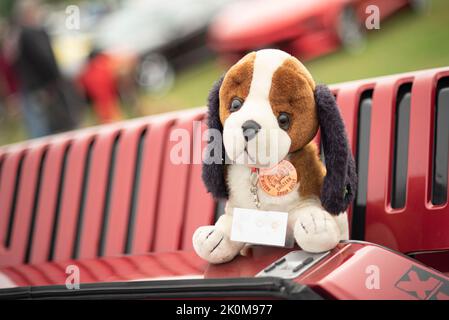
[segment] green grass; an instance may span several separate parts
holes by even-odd
[[[26,139],[25,127],[18,114],[14,112],[14,115],[10,116],[6,116],[0,117],[0,145],[3,145],[19,141]]]
[[[367,36],[366,49],[358,54],[352,54],[342,51],[321,58],[306,64],[318,82],[333,83],[415,70],[449,65],[449,0],[436,0],[431,3],[429,12],[419,15],[407,10],[401,12],[381,23],[379,30],[370,31]]]
[[[434,0],[431,4],[429,11],[421,15],[415,14],[409,10],[404,10],[385,21],[381,22],[380,29],[368,32],[364,50],[359,53],[350,53],[343,50],[305,63],[317,82],[329,84],[339,82],[352,80],[449,65],[449,0]],[[187,69],[178,76],[172,89],[164,95],[142,95],[140,99],[141,108],[145,114],[152,114],[204,105],[206,101],[207,94],[214,81],[224,72],[225,68],[213,59]],[[22,126],[17,125],[17,121],[0,121],[0,145],[26,138]],[[91,124],[93,119],[88,117],[85,124]]]
[[[177,76],[174,86],[166,95],[160,96],[142,96],[141,101],[145,113],[150,114],[158,113],[171,110],[175,110],[203,105],[204,105],[207,97],[207,94],[212,85],[220,76],[224,71],[226,69],[214,60],[210,60],[186,70]]]

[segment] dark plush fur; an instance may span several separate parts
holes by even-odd
[[[208,150],[213,150],[211,148],[217,143],[221,144],[220,148],[222,149],[222,163],[219,164],[215,163],[208,164],[203,162],[202,173],[202,178],[208,191],[212,194],[214,198],[221,199],[221,198],[228,199],[228,192],[227,185],[225,181],[225,151],[223,141],[214,141],[213,139],[209,139],[208,144]],[[222,134],[223,128],[219,116],[219,91],[224,78],[224,75],[215,83],[208,96],[208,106],[207,125],[209,129],[218,129]]]
[[[321,192],[321,201],[324,208],[329,212],[333,214],[337,214],[345,211],[353,200],[356,190],[357,178],[355,168],[355,163],[348,142],[344,124],[334,97],[332,93],[326,85],[317,85],[314,93],[316,105],[318,109],[318,114],[321,131],[321,138],[325,158],[327,173],[325,177]]]

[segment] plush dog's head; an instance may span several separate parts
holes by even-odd
[[[272,166],[282,160],[290,153],[300,150],[312,140],[320,127],[325,154],[328,173],[325,180],[331,179],[333,183],[341,178],[343,184],[352,178],[353,164],[352,156],[349,150],[344,127],[332,93],[324,86],[317,86],[309,72],[297,59],[282,51],[273,49],[266,49],[249,53],[233,66],[229,70],[214,86],[209,96],[208,128],[218,129],[223,134],[222,139],[212,139],[209,144],[222,143],[223,157],[226,155],[231,162],[256,167]],[[205,162],[203,169],[203,179],[209,191],[216,197],[227,197],[227,190],[224,177],[224,160],[220,163]],[[336,190],[342,194],[345,190]]]
[[[219,115],[223,128],[223,141],[227,155],[233,162],[257,167],[274,165],[286,157],[288,153],[299,149],[306,145],[316,134],[318,127],[318,120],[314,97],[315,84],[310,74],[297,59],[280,50],[268,49],[248,54],[228,71],[224,77],[219,93]]]

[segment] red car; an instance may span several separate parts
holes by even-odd
[[[401,9],[410,6],[418,11],[426,6],[426,0],[291,0],[280,1],[272,0],[246,0],[231,4],[218,15],[210,26],[209,39],[210,46],[229,60],[234,61],[250,51],[268,47],[276,47],[305,60],[319,56],[335,50],[341,46],[349,48],[358,47],[363,40],[363,30],[365,26],[365,20],[371,13],[369,6],[374,5],[378,7],[380,21]]]
[[[211,266],[192,251],[192,235],[198,226],[212,224],[223,211],[223,203],[214,201],[206,191],[201,179],[201,164],[176,164],[171,161],[172,148],[179,143],[170,139],[171,133],[186,130],[191,137],[206,116],[203,108],[142,118],[65,133],[0,148],[0,298],[46,299],[51,298],[86,299],[212,298],[345,299],[389,299],[432,300],[449,299],[449,208],[448,203],[449,123],[449,67],[332,85],[347,130],[349,142],[357,163],[359,186],[355,200],[349,212],[352,240],[342,242],[330,252],[312,254],[293,248],[254,247],[249,256],[240,256],[228,263]],[[192,140],[192,157],[202,150],[201,141]]]

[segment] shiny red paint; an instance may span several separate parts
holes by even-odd
[[[65,180],[62,187],[64,191],[61,192],[60,199],[60,215],[58,225],[55,231],[55,239],[53,259],[57,261],[60,260],[67,260],[72,257],[73,243],[76,236],[76,231],[78,220],[80,201],[82,194],[84,170],[87,169],[85,161],[87,156],[90,144],[94,141],[95,135],[89,134],[83,134],[76,137],[70,144],[70,153],[67,157],[66,167],[71,169],[66,171]],[[65,191],[70,189],[70,192]]]
[[[21,185],[14,189],[17,191],[17,197],[22,200],[15,203],[17,212],[14,219],[14,223],[11,226],[10,240],[8,250],[2,249],[0,256],[0,261],[5,261],[10,265],[14,265],[19,264],[25,260],[27,253],[26,246],[29,237],[32,218],[32,213],[34,209],[35,198],[39,168],[42,159],[47,149],[45,144],[36,143],[33,149],[27,151],[22,164],[22,176],[27,177],[27,183]],[[5,225],[1,225],[2,231],[7,229]],[[6,224],[6,219],[2,219],[2,224]],[[7,235],[5,231],[3,236],[5,240]]]
[[[422,294],[423,282],[429,278],[435,285],[429,289],[435,289],[439,299],[449,300],[447,293],[438,292],[437,284],[441,285],[448,281],[448,277],[405,256],[393,252],[379,246],[361,243],[350,243],[346,245],[340,245],[340,250],[321,263],[319,267],[314,268],[298,278],[296,281],[308,285],[316,291],[334,299],[344,300],[349,299],[379,300],[383,299],[414,300],[431,298],[431,294]],[[378,286],[369,277],[377,274],[379,278]],[[447,291],[449,287],[445,287]]]
[[[202,277],[203,271],[205,267],[205,263],[192,252],[170,252],[154,254],[90,259],[70,260],[59,262],[50,262],[34,265],[22,265],[14,267],[2,267],[0,273],[0,288],[15,286],[32,286],[64,284],[67,277],[66,268],[70,265],[74,265],[78,267],[80,272],[80,279],[81,283],[90,283],[120,281],[152,280]]]
[[[142,255],[152,251],[162,252],[191,249],[191,235],[198,226],[213,223],[215,203],[205,190],[200,177],[201,164],[174,165],[170,160],[170,149],[175,143],[169,139],[174,129],[183,128],[190,132],[196,129],[191,124],[196,120],[204,120],[203,108],[149,117],[67,133],[0,148],[0,267],[15,282],[32,277],[32,284],[57,283],[52,277],[61,278],[60,263],[64,264],[75,256],[85,271],[86,281],[126,280],[144,277],[148,271],[139,267],[125,278],[114,273],[114,268],[103,262],[116,260],[95,259],[99,256]],[[336,95],[347,130],[352,151],[356,154],[360,97],[367,90],[373,90],[365,233],[365,240],[381,244],[405,253],[425,252],[449,249],[449,210],[447,205],[435,206],[429,204],[433,127],[436,86],[439,79],[449,76],[449,67],[441,68],[338,84],[330,87]],[[412,83],[407,188],[407,200],[404,209],[394,210],[390,206],[392,154],[397,90],[402,83]],[[256,254],[249,260],[243,257],[230,264],[208,267],[204,275],[214,277],[237,275],[253,276],[266,264],[285,252],[276,250],[270,253]],[[375,247],[351,254],[370,262],[369,252],[375,261],[380,257],[390,262],[391,267],[402,265],[403,260],[388,256]],[[351,280],[351,271],[349,267],[344,271],[332,271],[321,280],[314,275],[314,282],[327,287],[344,280],[344,273]],[[447,254],[441,253],[432,259],[423,261],[445,272],[449,269]],[[139,184],[133,184],[139,140],[144,132]],[[202,262],[190,254],[193,258],[171,258],[169,267],[166,262],[161,262],[165,269],[182,267],[182,261],[186,259],[195,265]],[[114,142],[118,136],[113,179],[109,181],[109,169]],[[360,290],[355,287],[327,289],[331,297],[343,298],[344,290]],[[185,272],[173,273],[155,270],[157,276],[186,276]],[[191,152],[204,145],[204,141],[195,140]],[[109,211],[104,214],[109,185]],[[56,274],[39,271],[45,265]],[[65,153],[66,159],[64,180],[61,175]],[[57,224],[55,219],[58,202],[60,207]],[[130,221],[135,222],[131,233],[128,228]],[[88,179],[84,184],[84,177],[88,167]],[[10,243],[6,239],[11,226]],[[41,178],[39,183],[39,169],[42,162]],[[33,214],[35,229],[31,232]],[[62,187],[59,193],[56,186],[60,183]],[[135,200],[132,211],[132,194]],[[133,261],[141,258],[127,257]],[[90,153],[89,167],[86,160]],[[203,122],[200,130],[206,129]],[[15,219],[9,220],[12,212]],[[340,252],[338,256],[348,258]],[[199,270],[195,275],[203,276]]]
[[[53,200],[58,198],[59,192],[58,188],[61,174],[64,153],[70,144],[70,139],[62,143],[48,147],[46,156],[46,160],[44,164],[43,170],[49,172],[42,178],[40,187],[42,191],[40,199],[37,205],[35,225],[39,233],[33,233],[33,236],[31,240],[36,249],[30,252],[30,256],[29,259],[31,263],[41,263],[47,261],[49,254],[50,244],[53,233],[53,226],[46,222],[54,219],[57,203]]]
[[[439,79],[449,76],[449,68],[435,69],[353,82],[332,86],[338,93],[338,99],[348,129],[350,140],[355,138],[350,129],[357,126],[354,114],[345,112],[346,107],[352,110],[351,105],[346,106],[340,97],[342,90],[349,90],[349,95],[355,95],[357,102],[361,91],[373,87],[373,94],[368,177],[368,187],[366,213],[366,227],[365,240],[381,244],[404,253],[434,250],[449,250],[449,234],[446,230],[449,223],[449,211],[447,204],[442,206],[433,206],[430,202],[431,164],[433,145],[434,113],[436,86]],[[412,83],[407,185],[407,195],[405,208],[400,209],[391,209],[391,188],[396,96],[400,85],[405,83]],[[355,154],[355,145],[351,142]],[[355,100],[347,101],[352,104]]]
[[[210,27],[210,46],[221,54],[233,60],[237,59],[247,52],[257,49],[269,47],[277,47],[305,60],[325,54],[339,48],[341,44],[338,35],[338,19],[343,9],[349,7],[354,8],[360,24],[363,29],[365,19],[372,11],[367,10],[368,5],[375,5],[379,8],[380,18],[382,20],[408,4],[408,0],[333,0],[299,1],[294,0],[282,1],[271,0],[267,1],[252,0],[254,1],[242,1],[231,4],[216,17]]]
[[[374,83],[369,81],[363,82],[357,81],[343,84],[340,86],[336,85],[331,88],[336,96],[337,103],[340,108],[341,115],[346,127],[347,135],[349,144],[354,155],[357,153],[356,144],[357,144],[359,108],[360,99],[363,93],[363,92],[374,89]],[[348,210],[349,227],[351,231],[352,223],[352,205]]]
[[[49,260],[62,261],[72,258],[94,258],[98,256],[112,256],[126,253],[139,254],[151,251],[165,251],[191,247],[191,237],[197,226],[214,223],[215,203],[205,189],[200,179],[201,165],[198,161],[194,164],[173,164],[170,159],[171,148],[177,141],[170,141],[170,134],[177,129],[185,129],[192,139],[193,121],[199,121],[200,137],[205,128],[203,108],[182,112],[150,117],[71,132],[8,146],[1,147],[0,186],[1,201],[0,206],[0,265],[4,266],[25,263],[41,263]],[[138,144],[142,138],[139,184],[134,185]],[[128,229],[132,213],[133,223],[132,231]],[[65,156],[65,174],[61,173]],[[39,169],[42,162],[41,176],[39,181]],[[111,160],[115,147],[115,160]],[[203,141],[193,141],[198,146]],[[132,210],[132,198],[135,202]],[[159,212],[171,212],[163,215]],[[11,240],[7,243],[8,234]]]
[[[19,286],[34,286],[64,284],[67,278],[66,267],[71,264],[80,268],[81,289],[83,283],[123,281],[138,281],[219,278],[253,277],[271,263],[286,254],[290,250],[265,247],[254,247],[248,256],[240,256],[229,263],[218,265],[209,265],[190,251],[183,251],[130,256],[50,262],[36,265],[24,265],[0,268],[0,288]],[[292,281],[309,286],[326,299],[425,299],[430,298],[431,293],[422,292],[422,288],[432,287],[432,293],[440,299],[449,299],[442,290],[449,289],[449,278],[442,274],[421,264],[414,260],[373,244],[352,242],[340,244],[324,259]],[[379,288],[370,286],[369,278],[373,266],[379,269]],[[404,278],[406,274],[410,274],[410,279]],[[446,287],[440,286],[446,281]],[[418,273],[409,271],[418,270]],[[419,293],[416,297],[415,292]]]
[[[165,172],[164,178],[160,182],[160,199],[158,205],[158,210],[159,214],[154,228],[156,236],[150,251],[175,250],[182,247],[184,221],[188,221],[184,215],[190,190],[188,186],[192,165],[175,163],[170,159],[174,145],[179,144],[179,140],[169,141],[173,139],[167,139],[167,144],[164,157],[162,172]],[[172,130],[182,129],[188,134],[190,149],[192,152],[193,127],[192,122],[202,120],[203,114],[194,114],[193,116],[187,117],[174,124]],[[190,163],[193,158],[191,151],[188,159]],[[198,215],[195,211],[194,215]]]

